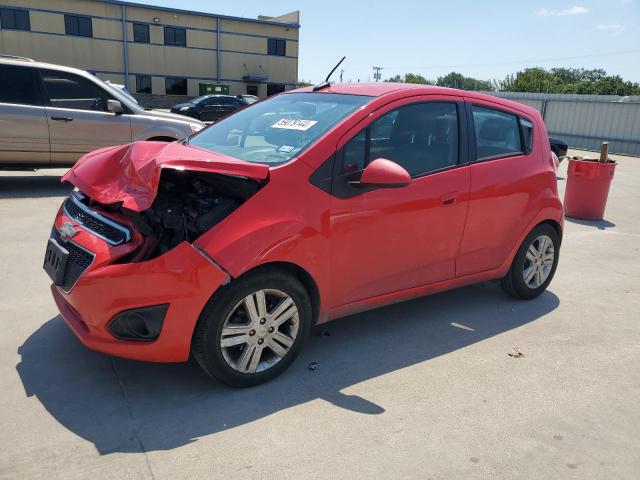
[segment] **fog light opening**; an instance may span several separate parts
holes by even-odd
[[[112,335],[118,339],[124,340],[151,341],[159,337],[168,307],[168,305],[160,305],[133,309],[124,311],[116,315],[109,323],[108,329]]]

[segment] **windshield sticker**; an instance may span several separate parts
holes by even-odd
[[[292,119],[287,119],[283,118],[274,123],[271,127],[274,128],[295,130],[302,131],[306,131],[318,122],[314,120]]]
[[[294,150],[294,147],[292,146],[287,145],[283,145],[277,149],[279,150],[277,151],[285,153],[289,153]]]

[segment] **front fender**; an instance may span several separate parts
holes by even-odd
[[[323,294],[327,284],[329,240],[329,208],[330,200],[329,195],[305,182],[293,182],[289,178],[305,178],[305,171],[299,175],[287,173],[286,177],[280,172],[273,170],[268,184],[228,217],[197,239],[195,244],[235,278],[259,266],[269,263],[284,262],[296,265],[304,270],[313,278],[319,289],[321,306],[327,297]],[[294,168],[309,169],[306,165],[299,163]]]

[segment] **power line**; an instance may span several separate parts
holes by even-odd
[[[382,68],[390,70],[409,69],[417,70],[424,69],[460,68],[492,66],[532,63],[539,63],[553,61],[578,59],[587,58],[592,58],[608,56],[640,53],[640,50],[628,50],[626,51],[611,52],[605,53],[581,55],[575,56],[559,57],[529,60],[518,60],[501,62],[468,64],[446,65],[412,66],[386,66]]]

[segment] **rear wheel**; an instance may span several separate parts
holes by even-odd
[[[192,351],[195,359],[208,374],[231,386],[242,387],[255,385],[268,381],[283,372],[294,360],[308,337],[312,321],[311,303],[304,287],[296,278],[278,270],[263,270],[240,278],[213,296],[201,314],[194,336]]]
[[[550,224],[542,224],[537,227],[526,237],[516,255],[508,274],[501,280],[501,284],[506,293],[515,298],[526,299],[534,298],[541,294],[549,285],[555,273],[559,257],[560,239],[555,229]]]

